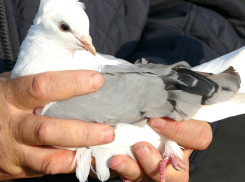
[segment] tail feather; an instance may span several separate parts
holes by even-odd
[[[233,67],[228,68],[223,72],[219,74],[205,73],[199,72],[195,72],[187,68],[181,67],[178,64],[178,67],[174,67],[173,69],[177,74],[179,76],[175,77],[179,80],[171,83],[167,82],[166,88],[168,92],[168,97],[164,107],[164,111],[162,108],[162,112],[167,117],[180,121],[181,120],[187,120],[193,118],[198,111],[202,105],[212,105],[228,101],[236,97],[236,96],[239,91],[240,85],[241,83],[239,73],[237,73]],[[166,107],[168,109],[166,112]],[[161,111],[159,108],[158,111]]]
[[[218,104],[202,106],[202,107],[193,118],[194,119],[199,120],[203,120],[209,122],[215,122],[230,117],[239,115],[244,114],[245,102],[245,94],[238,94],[236,97],[227,102],[219,103]]]
[[[244,59],[245,55],[245,47],[243,47],[239,49],[223,56],[193,68],[191,69],[194,71],[204,72],[208,73],[219,74],[225,71],[231,67],[233,67],[236,71],[237,74],[239,74],[239,77],[241,81],[241,87],[239,91],[239,93],[245,93],[245,63]],[[234,74],[236,73],[234,72],[233,72]]]
[[[91,149],[83,147],[84,148],[78,148],[76,154],[74,161],[78,162],[77,163],[76,173],[77,177],[78,178],[80,182],[84,182],[87,181],[88,176],[90,171],[91,163]]]
[[[225,72],[220,74],[211,76],[207,77],[211,79],[217,77],[224,79],[226,82],[230,83],[235,84],[235,85],[239,90],[240,88],[240,86],[241,82],[238,74],[238,76],[232,75],[234,74],[226,73]]]
[[[231,74],[239,80],[239,83],[241,83],[241,78],[239,74],[234,68],[233,66],[230,66],[228,69],[223,72],[224,73],[222,74],[227,73]]]
[[[109,165],[109,161],[110,159],[113,155],[110,150],[102,148],[93,148],[92,151],[92,157],[93,155],[96,160],[95,159],[96,165],[96,172],[97,176],[100,181],[106,181],[108,180],[110,176]]]

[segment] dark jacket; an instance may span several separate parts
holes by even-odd
[[[88,0],[82,0],[86,6],[86,11],[90,19],[91,24],[91,28],[90,32],[95,46],[98,52],[114,55],[132,62],[142,57],[146,57],[156,63],[169,64],[184,60],[188,62],[193,66],[200,64],[237,49],[245,44],[245,9],[242,3],[238,0],[191,0],[187,1],[177,0]],[[25,37],[38,9],[39,4],[39,0],[0,0],[0,18],[0,72],[11,70],[17,58],[21,43]],[[195,151],[190,158],[190,175],[199,167],[204,151]],[[59,181],[71,181],[74,176],[68,175],[68,177],[61,176]],[[54,181],[53,177],[45,177],[37,180]],[[216,130],[217,122],[211,125],[214,131]]]

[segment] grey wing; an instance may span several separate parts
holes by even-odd
[[[106,66],[103,71],[105,82],[104,86],[97,92],[83,96],[75,97],[67,100],[55,102],[45,111],[44,115],[57,118],[76,119],[92,122],[106,123],[112,125],[119,123],[134,123],[139,122],[146,118],[168,117],[177,120],[186,120],[190,119],[195,115],[202,105],[214,104],[228,100],[235,96],[239,89],[240,85],[240,81],[234,70],[230,69],[220,75],[204,74],[197,73],[188,69],[184,63],[180,63],[173,66],[155,65],[148,64],[142,65]]]
[[[101,73],[109,74],[128,73],[146,73],[158,75],[158,76],[163,75],[169,76],[173,71],[172,69],[179,66],[182,67],[190,68],[189,64],[187,62],[183,61],[172,65],[153,64],[138,64],[116,65],[118,66],[112,65],[105,65],[103,69],[102,68]]]
[[[127,123],[133,123],[142,120],[144,116],[142,112],[146,112],[150,109],[157,108],[161,108],[165,104],[168,94],[162,81],[159,77],[150,75],[144,75],[136,73],[129,74],[118,74],[110,75],[106,74],[104,75],[105,83],[103,87],[98,91],[84,96],[80,96],[72,98],[67,100],[61,101],[56,102],[50,106],[44,114],[45,115],[50,117],[70,119],[76,119],[83,120],[89,122],[94,122],[105,123],[113,125],[120,122]]]

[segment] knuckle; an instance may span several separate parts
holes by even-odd
[[[157,177],[159,173],[159,167],[156,167],[151,170],[152,171],[147,172],[147,175],[152,178],[154,179],[157,178]]]
[[[177,137],[181,132],[180,133],[182,126],[181,128],[182,123],[180,122],[174,122],[171,128],[169,128],[169,136],[167,137],[172,138],[177,138]]]
[[[86,126],[86,130],[83,131],[83,140],[84,138],[83,143],[84,141],[83,145],[88,146],[95,145],[95,141],[96,143],[95,139],[96,139],[94,136],[95,134],[96,133],[92,132],[90,127]]]
[[[58,158],[52,155],[47,157],[46,157],[43,162],[42,165],[41,169],[42,171],[43,172],[48,175],[54,175],[62,172],[63,170],[63,160],[62,162],[61,158]]]
[[[18,80],[10,80],[6,81],[6,80],[4,81],[0,81],[0,86],[2,90],[2,94],[0,96],[1,101],[6,101],[5,104],[8,105],[8,104],[15,105],[17,101],[16,100],[16,93],[19,93],[19,85],[20,81]]]
[[[121,172],[123,175],[127,176],[128,179],[133,179],[133,181],[138,182],[143,181],[143,179],[146,175],[143,176],[143,175],[136,172],[138,171],[130,170],[126,168],[127,169],[123,169],[125,170]]]
[[[73,82],[72,86],[74,94],[77,95],[81,94],[81,92],[84,93],[89,93],[92,89],[91,83],[88,76],[87,72],[84,72],[82,76],[80,75],[74,74],[72,80],[72,84]]]
[[[44,145],[48,143],[47,142],[49,135],[49,126],[47,122],[45,121],[43,121],[39,126],[36,132],[36,135],[37,139],[40,143],[40,144]]]
[[[104,132],[101,131],[108,125],[104,124],[94,123],[90,123],[84,122],[82,126],[83,126],[82,136],[83,140],[78,140],[82,142],[81,145],[86,146],[91,146],[104,144],[103,140],[104,136]]]
[[[51,92],[52,84],[50,76],[46,73],[44,73],[42,74],[37,75],[32,79],[31,88],[29,90],[30,94],[35,98],[39,100],[43,100],[47,99],[47,95]]]
[[[125,165],[125,168],[120,171],[119,173],[127,178],[127,179],[131,179],[133,181],[138,182],[147,181],[146,178],[148,179],[148,177],[142,168],[142,170],[138,169],[140,170],[132,170],[132,166],[134,166],[134,162],[130,160],[131,161],[124,161]]]
[[[198,140],[197,138],[196,146],[198,150],[205,150],[210,144],[212,140],[213,136],[211,127],[207,122],[202,128],[199,133]]]
[[[26,119],[23,115],[12,115],[9,121],[8,128],[10,132],[11,130],[11,134],[15,139],[16,141],[20,143],[24,141],[24,137],[23,135],[24,127],[26,126],[24,126]]]
[[[86,135],[86,142],[89,142],[87,143],[88,145],[91,141],[90,142],[91,137],[91,133],[90,130],[87,130]]]

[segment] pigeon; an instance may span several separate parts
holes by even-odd
[[[245,47],[234,52],[193,68],[188,63],[183,61],[172,65],[148,64],[152,61],[144,58],[139,59],[139,64],[132,64],[124,60],[108,55],[97,53],[92,43],[92,39],[89,34],[89,21],[84,4],[76,0],[41,0],[39,9],[33,24],[30,28],[26,37],[21,46],[17,62],[12,72],[11,79],[27,75],[51,71],[74,70],[94,70],[103,74],[105,82],[103,87],[96,92],[86,95],[50,103],[40,110],[36,109],[36,114],[57,118],[82,120],[88,122],[106,123],[114,127],[116,136],[114,141],[110,144],[90,147],[72,148],[67,149],[76,151],[75,161],[77,165],[76,174],[80,182],[85,182],[91,169],[97,175],[99,180],[106,181],[110,176],[108,164],[109,159],[116,155],[126,155],[136,160],[132,150],[134,144],[141,141],[147,141],[156,147],[164,157],[160,163],[161,182],[165,182],[165,169],[169,161],[176,170],[186,169],[183,161],[183,148],[173,141],[153,131],[146,123],[149,118],[167,117],[179,121],[192,119],[203,120],[213,122],[229,117],[245,113],[242,109],[245,105],[245,70],[243,58],[245,54]],[[96,159],[96,168],[91,167],[91,155]]]

